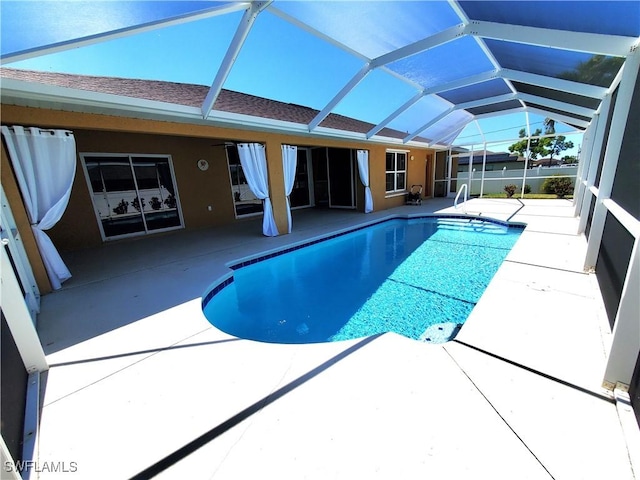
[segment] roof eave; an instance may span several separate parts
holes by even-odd
[[[323,127],[319,127],[310,133],[309,125],[217,110],[213,110],[206,120],[202,118],[201,108],[197,107],[90,91],[3,78],[0,93],[2,103],[39,108],[54,108],[66,111],[107,114],[118,116],[214,126],[228,128],[285,133],[308,137],[317,137],[357,141],[365,143],[381,143],[393,145],[413,146],[424,148],[429,145],[420,141],[413,141],[405,143],[400,139],[378,135],[368,138],[366,133],[362,133]]]

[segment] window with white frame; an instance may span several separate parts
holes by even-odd
[[[181,228],[183,225],[170,156],[149,155],[95,154],[81,154],[86,177],[92,196],[92,201],[104,240],[120,237],[140,235]]]
[[[403,151],[386,151],[386,193],[390,193],[406,191],[406,174],[407,152]]]

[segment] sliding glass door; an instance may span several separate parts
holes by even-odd
[[[179,228],[183,226],[170,156],[82,154],[81,157],[92,196],[93,205],[104,240],[129,236],[139,235]]]
[[[336,148],[328,148],[328,169],[329,191],[329,206],[332,208],[355,208],[354,168],[354,150]]]
[[[302,208],[314,205],[313,176],[311,161],[311,154],[309,149],[304,147],[298,147],[297,152],[297,161],[295,178],[294,183],[290,197],[290,204],[292,208]]]

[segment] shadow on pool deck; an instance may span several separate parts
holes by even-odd
[[[269,239],[261,235],[259,218],[226,228],[172,234],[108,245],[99,249],[64,255],[74,276],[60,291],[44,297],[38,327],[52,367],[46,376],[39,441],[40,459],[77,461],[78,471],[73,474],[43,472],[39,478],[126,479],[145,471],[166,479],[315,478],[504,478],[565,479],[634,478],[615,405],[599,390],[610,336],[596,280],[581,270],[587,241],[575,232],[578,226],[569,201],[528,201],[472,200],[466,204],[467,211],[499,218],[525,222],[529,225],[454,341],[440,345],[423,344],[390,333],[364,340],[308,345],[277,345],[235,339],[210,326],[200,308],[200,296],[215,279],[227,272],[225,263],[261,251],[274,249],[328,232],[397,213],[426,214],[436,211],[454,212],[451,198],[365,215],[354,212],[294,211],[294,233]]]

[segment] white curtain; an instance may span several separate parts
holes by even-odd
[[[294,185],[297,161],[297,146],[282,145],[282,153],[283,163],[284,179],[285,193],[287,200],[288,233],[291,233],[292,229],[292,222],[290,201],[289,197],[292,191]]]
[[[263,224],[263,234],[266,236],[277,236],[278,232],[274,217],[271,203],[269,195],[267,165],[264,145],[256,143],[243,143],[237,145],[240,160],[247,183],[254,195],[259,199],[263,200],[264,211]]]
[[[33,127],[27,128],[16,126],[10,127],[2,126],[2,133],[5,138],[9,154],[25,204],[26,209],[39,250],[51,284],[54,289],[59,289],[62,282],[71,277],[70,273],[48,235],[43,231],[50,229],[60,220],[67,206],[75,176],[76,164],[76,144],[72,132],[61,130],[45,130]]]
[[[358,169],[361,181],[365,188],[365,213],[369,213],[373,211],[373,200],[371,190],[369,184],[369,158],[367,150],[357,150],[357,157]]]

